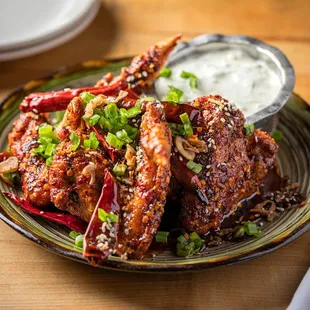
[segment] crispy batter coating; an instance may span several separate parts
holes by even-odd
[[[211,229],[215,229],[219,227],[224,215],[230,211],[235,207],[236,203],[257,191],[259,184],[273,166],[275,155],[278,149],[277,145],[269,135],[259,130],[255,130],[251,136],[247,137],[244,128],[245,120],[241,111],[219,96],[208,96],[199,98],[190,104],[204,109],[203,115],[204,125],[198,131],[198,135],[199,139],[205,141],[208,148],[208,153],[200,153],[196,155],[195,162],[201,164],[203,168],[198,175],[200,181],[203,186],[208,202],[207,204],[202,203],[195,194],[188,192],[183,192],[182,205],[182,217],[185,227],[190,231],[195,231],[200,234],[205,234]]]
[[[181,37],[181,35],[177,35],[175,36],[159,42],[153,46],[152,46],[144,53],[133,58],[131,64],[127,67],[122,68],[121,74],[112,80],[113,75],[110,72],[97,82],[96,86],[102,86],[111,85],[119,82],[124,81],[128,82],[129,87],[135,90],[140,91],[151,86],[154,81],[157,77],[160,71],[164,66],[169,55]]]
[[[49,170],[49,183],[51,191],[51,200],[57,208],[69,212],[74,215],[81,217],[84,221],[89,221],[100,196],[101,190],[103,185],[104,171],[107,164],[103,150],[100,147],[96,150],[90,149],[86,150],[79,148],[73,152],[73,144],[69,138],[71,132],[75,132],[80,137],[80,144],[83,144],[83,140],[89,138],[90,132],[82,119],[84,112],[84,107],[81,97],[76,97],[70,103],[67,110],[58,135],[61,140],[57,147],[55,155],[53,159],[53,163]]]
[[[49,195],[48,174],[48,170],[44,159],[32,153],[31,151],[38,146],[37,140],[38,138],[38,126],[46,121],[46,117],[43,115],[37,115],[31,112],[29,113],[21,114],[19,118],[14,123],[13,131],[8,135],[8,144],[12,154],[17,157],[20,163],[19,166],[19,171],[21,175],[22,187],[25,197],[38,207],[46,207],[50,202]]]
[[[141,258],[150,245],[160,223],[163,212],[170,180],[171,133],[165,120],[163,107],[160,103],[154,104],[151,103],[147,105],[145,114],[143,115],[140,130],[140,139],[137,152],[137,165],[135,171],[135,183],[132,189],[133,193],[126,195],[122,194],[123,210],[120,226],[119,243],[116,249],[119,255],[124,255],[128,254],[133,257]]]

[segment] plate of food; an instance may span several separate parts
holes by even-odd
[[[310,229],[309,181],[310,165],[310,109],[307,103],[292,92],[294,85],[294,71],[288,60],[279,50],[253,38],[238,36],[204,35],[187,42],[178,43],[180,39],[178,35],[154,45],[139,56],[107,61],[90,61],[58,71],[44,78],[32,81],[17,89],[2,101],[0,113],[0,218],[15,230],[42,247],[66,257],[95,266],[117,270],[151,272],[196,270],[237,263],[261,256],[287,244]]]

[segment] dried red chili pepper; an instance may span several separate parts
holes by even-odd
[[[52,212],[43,210],[36,207],[30,204],[27,200],[12,193],[5,192],[3,193],[19,206],[23,209],[31,214],[37,215],[47,219],[53,222],[66,226],[72,230],[79,232],[83,234],[86,230],[87,226],[86,222],[70,214],[63,213],[59,212]]]
[[[116,246],[118,238],[119,222],[103,221],[98,217],[98,209],[103,209],[105,213],[109,214],[113,213],[113,216],[120,217],[119,191],[117,182],[108,170],[105,170],[104,185],[102,189],[101,195],[94,211],[86,232],[84,238],[84,245],[83,254],[92,265],[96,266],[103,263],[112,252]]]

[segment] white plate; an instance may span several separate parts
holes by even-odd
[[[0,52],[13,50],[32,46],[46,40],[56,36],[61,35],[69,29],[74,24],[79,20],[83,23],[84,17],[93,7],[98,5],[98,0],[0,0]]]
[[[64,43],[76,36],[86,28],[90,24],[97,14],[100,7],[100,1],[93,1],[93,5],[87,13],[82,19],[71,25],[71,27],[61,34],[43,41],[37,44],[33,44],[33,45],[2,52],[0,50],[0,61],[4,61],[16,59],[25,57],[39,53],[48,50]]]

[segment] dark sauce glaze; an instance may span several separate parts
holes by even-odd
[[[206,243],[206,247],[214,247],[232,239],[232,230],[242,222],[250,220],[263,226],[266,221],[263,217],[254,214],[249,211],[253,209],[259,204],[267,200],[274,201],[277,207],[276,216],[290,208],[300,206],[304,198],[299,192],[297,184],[289,185],[289,179],[280,176],[276,168],[273,168],[268,174],[261,183],[258,192],[238,203],[236,210],[230,212],[224,216],[220,229],[216,231],[210,231],[204,238]],[[153,257],[167,250],[175,251],[178,236],[185,232],[179,217],[181,207],[179,201],[176,200],[172,201],[168,201],[166,206],[164,215],[160,226],[159,231],[169,231],[170,235],[168,240],[168,244],[153,242],[145,257]],[[289,198],[284,194],[289,191]],[[291,187],[293,187],[289,190],[284,190]],[[279,200],[276,197],[284,199]]]

